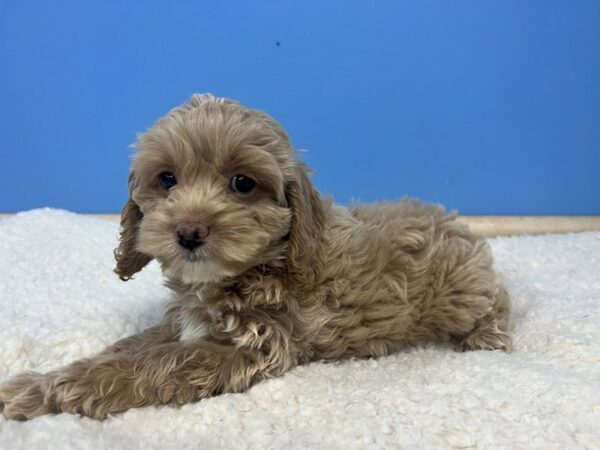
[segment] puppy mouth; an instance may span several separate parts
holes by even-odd
[[[193,249],[187,249],[183,247],[179,246],[179,252],[182,258],[190,262],[199,262],[206,261],[209,257],[206,246],[206,243],[203,244]]]
[[[207,256],[201,252],[197,250],[192,251],[186,250],[184,250],[184,256],[187,261],[192,262],[198,262],[205,261],[207,260]]]

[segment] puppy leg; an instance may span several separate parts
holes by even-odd
[[[511,339],[508,333],[510,309],[510,300],[508,294],[503,286],[501,277],[494,272],[492,265],[493,261],[490,247],[485,241],[466,234],[464,239],[450,239],[445,242],[444,252],[445,256],[441,261],[438,271],[436,293],[426,300],[422,322],[436,332],[438,339],[450,339],[456,343],[459,350],[500,349],[507,351],[511,350]]]
[[[48,396],[62,371],[53,371],[45,374],[31,372],[18,375],[0,386],[0,411],[4,411],[5,416],[13,419],[24,420],[40,415],[57,411]],[[177,337],[170,321],[164,320],[162,324],[148,329],[141,333],[120,340],[93,358],[86,360],[90,365],[95,363],[122,360],[117,354],[132,355],[141,351],[146,348],[167,342],[174,341]]]
[[[29,419],[50,412],[64,412],[77,413],[102,420],[109,414],[140,406],[164,404],[172,402],[182,404],[223,392],[240,392],[249,387],[251,383],[262,377],[280,375],[288,367],[275,367],[267,361],[263,353],[206,342],[191,344],[172,342],[147,348],[137,354],[120,353],[104,354],[94,358],[75,362],[64,370],[44,375],[24,375],[6,384],[0,391],[0,398],[4,404],[4,416],[13,419]]]
[[[153,347],[157,345],[178,340],[180,329],[177,318],[180,312],[180,305],[176,304],[169,307],[166,312],[159,325],[154,326],[147,329],[141,333],[122,339],[113,344],[97,356],[113,353],[128,353],[132,355],[141,351],[146,348]]]
[[[118,341],[103,351],[100,355],[114,353],[128,353],[132,355],[141,351],[145,348],[151,347],[160,344],[170,342],[177,340],[177,336],[170,326],[157,325],[148,329],[139,334],[127,337]]]
[[[6,417],[18,420],[23,420],[47,413],[56,412],[52,404],[46,396],[51,390],[53,384],[60,371],[54,371],[44,374],[32,372],[21,374],[0,385],[0,411],[3,411]],[[168,338],[165,327],[157,326],[149,329],[139,334],[122,339],[96,356],[94,360],[107,359],[119,352],[127,352],[131,353],[153,343]]]
[[[0,409],[6,417],[18,420],[26,420],[44,414],[60,411],[53,400],[51,394],[56,391],[57,379],[70,371],[75,371],[85,363],[90,367],[111,364],[119,364],[136,354],[148,349],[164,343],[176,341],[178,330],[175,324],[174,317],[178,311],[176,307],[172,307],[167,312],[160,325],[152,327],[138,334],[120,340],[93,358],[69,365],[67,369],[59,370],[43,374],[32,372],[20,374],[0,385]]]
[[[458,349],[463,351],[472,350],[490,350],[499,349],[509,352],[512,348],[512,343],[511,338],[508,332],[509,327],[510,301],[508,294],[504,288],[500,287],[491,312],[480,319],[474,329],[465,336],[457,339],[457,345]]]

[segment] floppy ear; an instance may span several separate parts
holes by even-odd
[[[312,185],[308,177],[308,169],[304,164],[298,163],[293,180],[288,183],[286,193],[288,204],[292,211],[292,220],[287,257],[288,271],[291,281],[305,289],[313,287],[323,266],[323,236],[325,213],[319,194]]]
[[[120,242],[118,247],[114,252],[115,258],[117,263],[114,272],[119,275],[119,278],[124,281],[131,279],[134,274],[138,272],[152,260],[152,257],[139,252],[135,248],[138,230],[138,225],[144,215],[131,196],[133,177],[132,173],[129,178],[130,188],[130,196],[125,205],[121,213],[120,232]]]

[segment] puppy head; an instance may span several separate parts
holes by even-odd
[[[121,242],[115,253],[117,264],[115,272],[125,281],[155,258],[159,261],[167,277],[188,284],[217,281],[236,276],[255,266],[268,263],[285,264],[290,278],[300,283],[311,284],[319,267],[319,242],[323,227],[323,211],[319,196],[308,180],[306,167],[296,160],[288,137],[280,125],[264,113],[246,108],[236,102],[207,95],[195,95],[189,102],[172,110],[146,133],[139,136],[130,179],[130,196],[123,210],[121,224]]]

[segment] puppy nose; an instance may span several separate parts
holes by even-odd
[[[178,239],[178,243],[185,249],[192,250],[200,246],[209,234],[209,227],[206,225],[198,223],[187,222],[185,223],[181,223],[176,226],[176,232]]]

